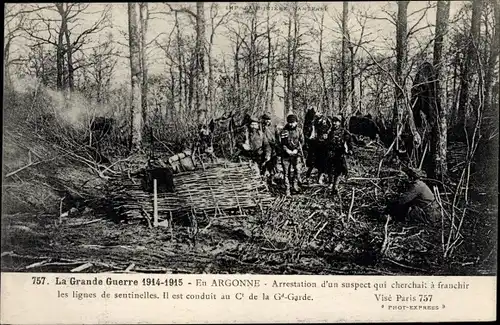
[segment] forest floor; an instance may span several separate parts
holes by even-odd
[[[141,221],[126,223],[114,221],[96,202],[104,200],[101,183],[90,186],[101,195],[91,205],[89,200],[78,205],[68,217],[61,218],[59,213],[69,210],[72,206],[55,204],[44,213],[34,213],[26,209],[2,213],[2,271],[31,272],[68,272],[82,265],[79,271],[88,272],[200,273],[307,274],[359,274],[363,275],[404,274],[425,275],[496,274],[496,226],[497,208],[490,197],[498,195],[477,185],[468,218],[462,229],[463,243],[456,249],[452,258],[441,259],[440,244],[430,246],[427,235],[429,229],[387,221],[381,212],[387,199],[397,194],[396,189],[401,179],[396,169],[384,165],[378,176],[379,162],[385,151],[381,146],[357,147],[353,156],[349,158],[350,176],[340,183],[339,197],[331,197],[325,186],[315,185],[304,187],[302,192],[286,199],[278,188],[271,189],[276,200],[269,208],[233,212],[213,217],[207,214],[198,218],[198,233],[193,237],[191,228],[175,223],[172,228],[149,228],[147,223]],[[81,184],[87,184],[83,170],[66,166],[66,171],[59,166],[61,175],[79,174],[80,184],[72,188],[83,191]],[[385,254],[379,253],[385,241]],[[19,178],[29,178],[20,172]]]

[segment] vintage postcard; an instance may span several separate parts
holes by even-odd
[[[1,251],[1,324],[77,324],[387,322],[496,321],[500,0],[467,1],[420,1],[73,3],[8,3],[4,5],[4,38]]]

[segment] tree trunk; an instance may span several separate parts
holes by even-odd
[[[97,102],[100,103],[102,102],[102,79],[103,81],[102,73],[102,69],[99,69],[97,72]]]
[[[330,69],[331,95],[331,104],[329,114],[333,114],[335,109],[335,103],[334,101],[336,93],[335,88],[335,72],[334,65],[333,61],[330,65]]]
[[[292,61],[291,63],[292,41],[292,13],[289,13],[288,26],[287,50],[287,66],[285,70],[284,83],[285,87],[284,92],[284,108],[285,110],[284,115],[286,119],[287,114],[291,111],[290,104],[290,100],[291,96],[290,92],[291,76],[291,71]]]
[[[10,87],[12,83],[9,61],[10,59],[10,49],[12,38],[7,38],[4,47],[3,59],[4,65],[4,76],[5,84],[6,88]]]
[[[72,58],[73,50],[72,45],[70,40],[70,36],[67,24],[67,12],[63,12],[62,15],[62,21],[64,22],[63,27],[64,25],[64,31],[66,42],[66,54],[67,58],[68,80],[68,85],[70,93],[74,91],[74,75],[73,56]]]
[[[141,85],[140,38],[137,9],[137,3],[128,3],[129,40],[130,59],[131,77],[131,106],[130,110],[131,124],[131,141],[130,139],[131,150],[140,150],[142,141],[142,127],[141,98]]]
[[[492,2],[494,10],[495,20],[495,25],[490,54],[487,64],[487,69],[485,75],[485,91],[484,102],[485,106],[484,111],[484,117],[491,119],[496,122],[498,114],[498,109],[494,109],[492,100],[493,86],[493,80],[495,73],[495,69],[499,55],[500,49],[500,0],[493,0]]]
[[[435,105],[431,105],[431,126],[432,128],[431,151],[433,161],[434,175],[428,175],[431,177],[442,177],[446,175],[447,171],[447,108],[445,103],[446,91],[443,85],[443,78],[445,78],[445,73],[446,59],[443,55],[446,51],[446,41],[448,29],[448,24],[450,5],[449,1],[444,0],[437,3],[436,23],[434,47],[434,63],[436,86],[435,92],[436,96],[435,101]]]
[[[363,111],[362,106],[362,101],[364,93],[363,92],[363,80],[362,78],[363,70],[360,70],[359,77],[359,97],[358,102],[359,110],[362,111]]]
[[[141,84],[141,106],[142,118],[144,125],[147,121],[148,103],[148,74],[147,59],[146,48],[148,24],[148,3],[142,2],[139,3],[140,13],[140,33],[141,37],[140,42],[140,56],[142,77]]]
[[[471,70],[472,66],[476,64],[477,58],[478,43],[480,34],[480,20],[482,8],[482,0],[472,1],[472,13],[471,26],[469,35],[467,52],[461,78],[461,91],[459,100],[458,115],[458,123],[460,127],[465,127],[466,116],[469,110],[470,100],[469,88],[472,81],[473,74]]]
[[[210,114],[214,114],[214,99],[215,93],[214,95],[215,90],[214,79],[213,71],[212,52],[213,45],[215,33],[215,32],[212,28],[212,31],[210,35],[210,39],[209,46],[207,53],[208,69],[208,100],[207,107],[210,113]]]
[[[213,56],[212,52],[213,49],[216,32],[217,27],[223,22],[224,17],[216,23],[215,21],[215,17],[212,16],[212,9],[217,8],[218,4],[211,3],[212,8],[210,11],[211,13],[211,29],[209,45],[207,53],[208,60],[208,107],[211,113],[212,114],[216,114],[215,110],[216,92],[216,85],[213,66]]]
[[[242,89],[241,84],[241,78],[240,63],[239,65],[240,59],[240,48],[241,44],[239,40],[239,39],[236,40],[235,51],[235,58],[234,62],[235,66],[234,69],[235,73],[234,78],[235,87],[236,103],[237,107],[241,108]]]
[[[250,35],[249,48],[248,63],[249,85],[249,95],[248,97],[250,101],[251,105],[251,110],[252,114],[255,113],[255,109],[257,106],[257,94],[258,84],[256,76],[255,42],[256,34],[256,22],[255,11],[252,15],[250,23]]]
[[[296,64],[297,59],[298,37],[299,33],[298,16],[298,3],[294,1],[294,8],[293,6],[294,14],[293,20],[294,22],[294,34],[293,38],[292,57],[292,66],[291,73],[292,71],[290,92],[291,98],[291,110],[296,114],[297,109],[295,92],[296,88],[297,72]]]
[[[65,89],[69,88],[70,92],[72,91],[74,86],[72,54],[72,48],[67,24],[68,22],[68,15],[67,4],[65,10],[64,3],[56,3],[55,5],[57,10],[61,17],[61,26],[58,35],[57,64],[57,75],[58,89]],[[67,78],[67,84],[64,83],[64,54],[66,54],[66,58],[67,70],[68,73]],[[63,46],[64,38],[66,39],[66,47]]]
[[[267,26],[267,69],[265,77],[265,92],[266,96],[265,101],[265,111],[268,112],[271,104],[272,104],[272,98],[271,94],[272,90],[270,90],[270,84],[271,84],[270,80],[272,72],[272,66],[271,61],[272,49],[270,21],[270,12],[268,9],[267,14],[266,20]],[[267,5],[270,5],[269,1]]]
[[[355,86],[354,67],[354,49],[352,46],[352,44],[351,43],[349,47],[350,51],[350,55],[351,59],[350,61],[351,65],[350,77],[351,85],[350,89],[351,105],[351,114],[355,109]]]
[[[205,57],[205,46],[206,44],[205,31],[204,2],[196,2],[197,9],[196,28],[196,58],[197,56],[196,65],[196,99],[197,119],[198,123],[205,122],[207,110],[206,99],[206,85],[205,78],[206,80]]]
[[[398,16],[396,34],[396,53],[397,59],[395,81],[396,81],[395,90],[395,100],[393,110],[393,120],[394,134],[397,135],[397,131],[402,128],[403,110],[406,105],[405,98],[405,80],[407,57],[407,10],[409,1],[398,1]],[[408,115],[412,116],[411,111]]]
[[[459,78],[459,73],[458,69],[460,65],[460,54],[458,50],[455,55],[453,66],[453,84],[452,101],[451,114],[450,121],[451,125],[455,125],[456,120],[457,122],[458,109],[458,105],[460,94],[460,88],[459,84],[457,87],[457,81]]]
[[[321,102],[323,103],[321,110],[325,113],[331,111],[330,102],[328,97],[325,72],[322,59],[323,45],[324,20],[325,12],[326,11],[322,11],[320,20],[319,35],[319,47],[318,60],[320,71],[322,83],[322,89],[321,94],[322,98]]]
[[[175,76],[174,72],[173,65],[170,65],[169,69],[170,71],[171,81],[170,90],[171,94],[171,98],[169,107],[166,108],[166,113],[165,115],[167,119],[167,121],[171,121],[173,117],[172,110],[176,109],[175,108],[175,101],[176,93],[175,89],[176,87]]]
[[[190,68],[186,74],[186,85],[187,89],[186,94],[186,100],[188,105],[189,111],[190,112],[191,112],[195,109],[196,101],[196,84],[195,86],[196,80],[196,63],[190,62],[188,67],[186,63],[185,66]],[[196,61],[196,53],[195,56],[194,60]],[[194,58],[190,58],[191,62]]]
[[[271,85],[270,87],[271,89],[270,98],[271,112],[274,116],[276,107],[274,107],[275,86],[276,82],[277,73],[275,69],[274,68],[271,75]]]
[[[177,49],[178,71],[178,75],[179,79],[178,86],[179,84],[178,95],[179,99],[177,112],[181,112],[184,105],[184,101],[187,95],[185,95],[186,91],[186,87],[184,77],[184,60],[182,46],[182,40],[179,25],[178,19],[178,15],[177,11],[174,13],[175,17],[175,25],[177,29],[176,37],[177,43]]]
[[[347,84],[347,59],[348,55],[347,53],[349,44],[348,27],[347,25],[348,21],[348,1],[343,1],[342,27],[342,43],[341,66],[341,93],[340,100],[341,98],[340,107],[340,113],[343,113],[346,108],[347,104],[348,85]]]
[[[68,85],[70,93],[74,91],[74,70],[72,54],[72,50],[68,31],[67,31],[65,32],[67,41],[65,42],[69,45],[67,45],[67,53],[66,51],[67,56],[67,60],[68,78]]]
[[[63,45],[65,23],[64,20],[61,22],[61,26],[58,35],[57,47],[56,62],[57,79],[56,83],[57,87],[57,90],[63,90],[64,88],[64,43]]]
[[[66,4],[66,9],[64,9],[64,4],[58,4],[57,8],[61,16],[61,29],[60,33],[64,33],[66,44],[65,52],[66,52],[66,60],[68,74],[67,79],[67,88],[69,88],[69,93],[73,92],[74,88],[74,71],[72,53],[73,55],[73,50],[72,45],[70,40],[70,36],[68,28],[68,16],[69,12]]]

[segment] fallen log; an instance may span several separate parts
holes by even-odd
[[[76,272],[81,272],[93,266],[93,264],[91,263],[86,263],[82,265],[71,270],[69,271],[73,273]]]

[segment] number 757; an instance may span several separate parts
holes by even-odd
[[[420,302],[431,302],[432,300],[432,295],[419,295],[420,299]]]
[[[45,284],[45,279],[47,278],[43,277],[32,277],[33,285],[41,285]]]

